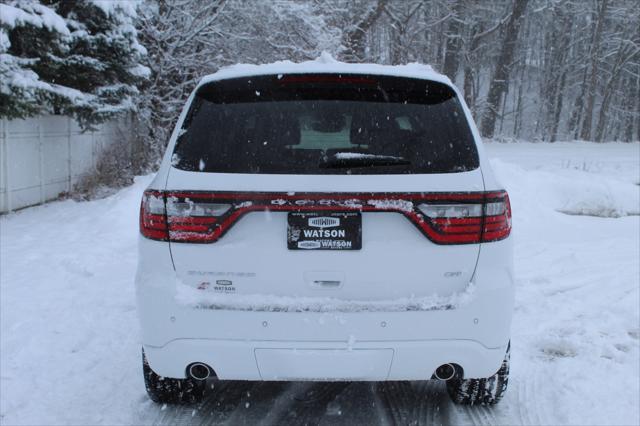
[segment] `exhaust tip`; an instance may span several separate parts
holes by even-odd
[[[209,366],[203,363],[191,363],[188,368],[188,375],[192,378],[198,380],[205,380],[211,376],[212,372]]]
[[[440,366],[435,370],[434,376],[439,380],[445,381],[450,380],[455,377],[456,369],[452,364],[448,363]]]

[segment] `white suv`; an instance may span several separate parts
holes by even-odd
[[[259,66],[233,66],[203,79],[194,91],[179,118],[159,172],[143,197],[140,214],[139,262],[136,282],[138,306],[142,329],[144,379],[149,397],[156,402],[190,403],[203,398],[206,380],[322,380],[326,381],[445,380],[453,401],[464,404],[493,404],[500,400],[507,386],[513,294],[511,215],[508,195],[494,177],[473,120],[458,91],[447,78],[422,65],[391,67],[320,60],[297,64],[285,62]]]

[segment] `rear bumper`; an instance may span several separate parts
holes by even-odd
[[[145,346],[145,352],[150,365],[158,374],[169,377],[185,377],[185,367],[193,362],[204,362],[213,367],[219,379],[242,380],[352,380],[370,381],[393,380],[429,380],[436,368],[445,363],[456,363],[464,367],[465,377],[489,377],[498,370],[506,351],[506,346],[490,349],[474,341],[457,340],[362,342],[350,345],[346,343],[290,341],[247,341],[193,339],[178,339],[162,347]]]
[[[511,261],[511,238],[503,241],[482,245],[474,279],[475,288],[471,301],[461,308],[424,311],[390,312],[278,312],[195,309],[178,304],[175,299],[176,278],[166,243],[142,240],[136,284],[138,310],[142,328],[142,341],[151,368],[159,374],[168,377],[185,377],[186,367],[193,362],[204,362],[211,366],[221,379],[250,380],[429,380],[436,368],[443,363],[456,363],[463,367],[465,377],[489,377],[499,369],[509,340],[513,303],[513,283]]]

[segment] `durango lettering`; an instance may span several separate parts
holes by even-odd
[[[305,229],[303,232],[305,238],[338,238],[336,237],[344,238],[346,235],[345,230],[342,229],[338,230],[335,229],[331,230],[312,230]]]

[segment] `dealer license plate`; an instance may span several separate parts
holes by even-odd
[[[361,232],[362,226],[361,212],[290,212],[288,216],[288,222],[287,241],[288,249],[295,250],[359,250],[362,246]]]

